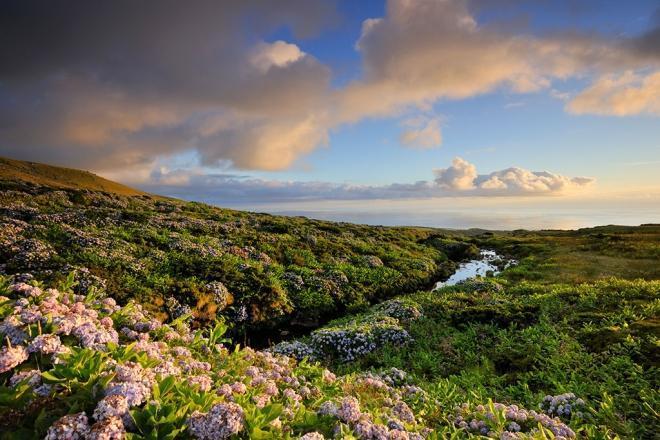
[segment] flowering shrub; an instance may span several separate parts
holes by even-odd
[[[282,342],[274,346],[271,350],[276,353],[292,356],[298,359],[307,358],[311,359],[334,358],[344,361],[353,361],[386,345],[402,346],[413,340],[404,326],[422,317],[422,312],[416,304],[400,299],[395,299],[387,301],[372,308],[368,313],[351,320],[339,320],[313,332],[310,337],[304,341]]]
[[[503,439],[509,439],[526,438],[525,435],[532,435],[546,431],[550,432],[557,440],[571,439],[576,437],[575,432],[558,418],[554,418],[544,413],[539,413],[533,410],[527,410],[516,405],[507,405],[491,401],[486,405],[472,405],[465,403],[458,409],[455,419],[456,426],[472,433],[484,435],[489,437],[498,436]]]
[[[548,415],[554,417],[559,417],[565,420],[570,420],[572,416],[582,417],[585,409],[585,403],[583,399],[576,397],[574,393],[566,393],[554,396],[547,395],[539,405],[539,408]]]
[[[339,432],[351,432],[360,438],[419,438],[424,427],[403,399],[411,395],[406,372],[394,369],[379,373],[340,377],[321,367],[272,352],[246,348],[231,352],[220,343],[225,326],[218,324],[215,329],[192,331],[184,319],[166,325],[155,320],[139,304],[130,303],[122,308],[111,298],[87,297],[23,283],[9,283],[1,310],[4,325],[1,336],[13,335],[20,343],[7,342],[0,353],[1,379],[15,395],[8,400],[21,407],[25,418],[15,418],[7,429],[43,429],[47,439],[122,439],[128,434],[158,438],[166,433],[203,439],[227,438],[238,435],[243,437],[280,438],[286,434],[309,439],[325,438]],[[53,424],[37,428],[29,414],[49,407]],[[288,351],[301,357],[309,357],[309,349],[300,343],[292,342]],[[383,318],[376,340],[395,319]],[[48,402],[57,402],[56,406],[41,406]],[[27,390],[27,399],[20,398]]]
[[[657,303],[660,291],[657,268],[658,226],[593,231],[493,234],[449,232],[417,228],[382,228],[235,212],[196,203],[18,186],[18,190],[0,189],[0,274],[17,273],[0,279],[0,430],[6,438],[183,438],[230,435],[235,438],[338,438],[361,439],[478,438],[484,434],[497,438],[589,438],[654,438],[657,415]],[[524,259],[497,279],[479,279],[430,293],[408,294],[431,285],[437,276],[452,269],[455,261],[485,245]],[[250,340],[250,331],[267,323],[281,331],[291,320],[314,325],[344,313],[364,312],[335,321],[299,341],[287,341],[267,351],[225,346],[224,325],[213,325],[216,311],[232,324],[236,341]],[[561,267],[556,250],[573,246],[591,257],[594,249],[608,256],[603,268]],[[525,409],[545,391],[576,390],[589,402],[588,410],[572,395],[549,396],[535,411]],[[588,280],[606,273],[643,280],[606,279],[590,284],[547,284],[555,279]],[[502,403],[481,411],[471,403],[455,412],[461,402],[485,402],[490,397]],[[624,263],[621,252],[636,260],[623,271],[610,266],[611,258]],[[452,242],[448,248],[428,242],[436,235]],[[395,295],[406,295],[374,306],[367,306]],[[336,375],[310,359],[329,365]]]
[[[306,358],[311,359],[317,359],[317,354],[314,348],[304,342],[298,341],[284,341],[279,343],[269,350],[275,353],[286,356],[292,357],[298,360],[302,360]]]

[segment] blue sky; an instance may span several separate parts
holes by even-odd
[[[559,200],[590,199],[609,207],[623,196],[641,199],[635,207],[655,207],[660,201],[660,34],[660,3],[654,0],[617,1],[485,0],[386,0],[376,1],[286,0],[274,3],[249,0],[224,4],[208,0],[163,5],[150,0],[135,8],[128,0],[94,7],[83,1],[47,8],[34,1],[15,2],[0,21],[3,61],[0,70],[0,155],[89,169],[114,179],[155,192],[230,206],[291,210],[296,203],[336,204],[342,201],[373,201],[424,200],[416,203],[442,205],[466,197],[462,210],[486,198],[511,206],[555,206]]]
[[[385,184],[393,182],[409,182],[431,178],[431,168],[448,164],[454,156],[464,156],[485,172],[517,164],[535,170],[553,170],[572,175],[583,174],[598,177],[599,182],[613,186],[622,181],[639,186],[658,184],[656,169],[660,164],[660,124],[656,116],[642,115],[624,118],[613,116],[573,116],[564,111],[565,102],[551,97],[546,89],[535,93],[517,94],[507,90],[498,90],[485,95],[463,100],[448,100],[434,105],[434,111],[443,118],[443,143],[441,147],[426,151],[413,151],[403,148],[398,140],[400,129],[396,118],[371,119],[333,130],[328,147],[319,149],[304,158],[290,170],[274,173],[257,173],[265,178],[277,178],[297,180],[319,180],[365,184]],[[535,32],[551,32],[571,29],[614,35],[639,35],[652,26],[652,14],[660,5],[655,0],[626,2],[599,0],[578,2],[548,1],[517,2],[513,7],[490,10],[484,14],[486,20],[508,18]],[[362,20],[383,16],[386,3],[382,1],[339,2],[340,22],[313,39],[301,41],[299,46],[333,68],[335,86],[339,86],[360,75],[361,59],[354,46],[359,37]],[[554,87],[564,93],[574,93],[589,84],[586,78],[558,82]],[[291,33],[284,29],[271,35],[272,40],[292,38]],[[636,157],[631,160],[631,149]]]

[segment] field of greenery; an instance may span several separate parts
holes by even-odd
[[[0,261],[6,273],[28,272],[41,281],[58,282],[74,271],[77,293],[85,294],[91,286],[109,291],[120,303],[135,298],[161,319],[171,319],[192,311],[196,323],[202,325],[222,316],[235,324],[235,330],[280,327],[283,323],[290,327],[292,322],[304,328],[350,312],[363,310],[371,304],[393,296],[408,293],[431,286],[435,280],[452,273],[458,261],[479,253],[473,241],[459,233],[420,228],[388,228],[335,223],[299,218],[254,214],[144,195],[131,197],[91,191],[62,190],[16,182],[0,183]]]
[[[0,421],[0,439],[115,439],[234,438],[275,439],[433,439],[456,438],[540,439],[653,439],[660,430],[660,344],[660,226],[604,227],[573,231],[503,232],[374,227],[241,212],[145,195],[130,196],[5,181],[0,187]],[[519,262],[495,277],[479,278],[430,292],[433,282],[447,278],[461,261],[477,257],[480,249],[492,249]]]

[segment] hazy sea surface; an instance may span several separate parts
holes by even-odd
[[[460,229],[479,228],[498,230],[529,229],[572,229],[602,225],[638,225],[646,223],[660,223],[660,200],[633,200],[595,201],[591,200],[571,201],[532,201],[527,203],[487,201],[480,203],[475,200],[450,200],[439,203],[434,200],[418,201],[390,201],[316,202],[264,204],[217,204],[238,209],[275,214],[306,217],[318,219],[375,225],[400,226],[423,226]]]

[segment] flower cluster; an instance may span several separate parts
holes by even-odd
[[[0,351],[0,374],[11,370],[17,366],[21,364],[27,360],[29,356],[28,351],[24,346],[5,346]]]
[[[208,413],[194,412],[188,421],[189,431],[196,438],[202,440],[209,440],[224,439],[240,432],[244,426],[244,414],[243,409],[238,404],[231,403],[224,403],[213,406]]]
[[[384,302],[373,308],[366,314],[349,321],[337,321],[313,332],[310,337],[304,341],[282,342],[271,348],[272,352],[294,357],[299,360],[305,358],[314,359],[331,358],[335,357],[343,361],[354,361],[386,345],[393,345],[400,346],[411,342],[412,338],[404,326],[415,320],[419,319],[422,315],[420,308],[416,304],[400,299],[395,299]]]
[[[537,434],[539,425],[551,432],[556,440],[564,440],[576,438],[575,432],[558,418],[551,417],[547,414],[521,408],[516,405],[508,405],[495,402],[488,405],[478,405],[472,409],[470,404],[465,403],[457,410],[457,414],[454,420],[455,425],[470,432],[491,437],[499,435],[502,439],[528,438],[524,435]],[[503,429],[500,427],[503,421]]]
[[[554,396],[547,395],[539,405],[539,407],[543,412],[552,417],[556,416],[566,420],[569,420],[574,415],[581,418],[585,408],[585,403],[583,399],[576,397],[574,393],[566,393]]]
[[[374,311],[393,318],[405,323],[416,320],[422,317],[422,312],[417,304],[400,299],[394,299],[392,300],[386,301],[374,307]]]
[[[371,316],[364,320],[349,322],[343,325],[327,327],[313,332],[311,336],[311,346],[315,351],[327,356],[334,356],[344,361],[353,361],[387,344],[402,345],[409,343],[412,339],[408,333],[395,318],[376,316]]]
[[[318,356],[313,347],[301,341],[284,341],[277,344],[270,349],[273,353],[291,357],[300,360],[307,358],[310,359],[314,359]]]
[[[18,392],[25,392],[25,383],[33,390],[32,405],[41,404],[35,396],[49,396],[44,401],[67,399],[70,388],[72,397],[84,395],[75,391],[77,381],[70,382],[53,372],[75,367],[74,375],[95,375],[97,384],[84,407],[90,411],[61,417],[48,430],[45,438],[120,439],[135,433],[148,433],[152,423],[168,423],[168,429],[176,429],[200,440],[255,435],[266,432],[273,438],[299,437],[315,440],[331,436],[352,436],[361,440],[396,439],[421,440],[430,434],[427,407],[435,405],[429,394],[415,385],[413,377],[396,368],[338,377],[326,369],[282,355],[274,349],[263,351],[245,348],[231,352],[225,347],[207,339],[207,331],[194,332],[187,323],[164,324],[156,320],[139,304],[130,303],[120,308],[112,298],[94,299],[17,282],[7,288],[2,329],[21,341],[1,347],[0,361],[3,371],[11,371],[5,384]],[[279,346],[283,352],[309,358],[314,346],[325,346],[325,354],[334,345],[335,354],[347,357],[366,344],[392,343],[391,329],[402,329],[399,319],[414,319],[406,305],[393,302],[360,321],[350,321],[330,328],[332,333],[316,332],[309,346],[297,341]],[[576,437],[566,424],[550,414],[525,410],[514,405],[494,404],[488,407],[462,407],[455,421],[457,427],[476,434],[496,434],[507,438],[534,433],[539,423],[559,439]],[[566,414],[566,404],[574,408],[578,401],[571,395],[561,395],[547,401],[563,405],[562,412]],[[98,354],[97,361],[69,366],[81,354]],[[320,424],[308,425],[309,413],[318,413]],[[262,413],[271,415],[266,424],[259,425]],[[98,338],[100,332],[117,335],[112,338]],[[340,344],[335,338],[345,338],[355,342]]]
[[[206,284],[205,288],[212,294],[213,300],[219,309],[224,309],[233,302],[233,297],[229,291],[224,284],[218,281],[213,281],[213,282]]]
[[[55,422],[48,430],[45,440],[59,440],[63,439],[72,440],[82,440],[87,438],[90,428],[88,419],[85,413],[75,413],[77,414],[66,415]]]
[[[114,379],[108,386],[105,391],[105,396],[113,396],[118,395],[124,397],[129,407],[137,406],[145,402],[151,395],[151,391],[155,381],[155,374],[150,369],[145,369],[138,364],[133,362],[128,362],[116,366]]]

